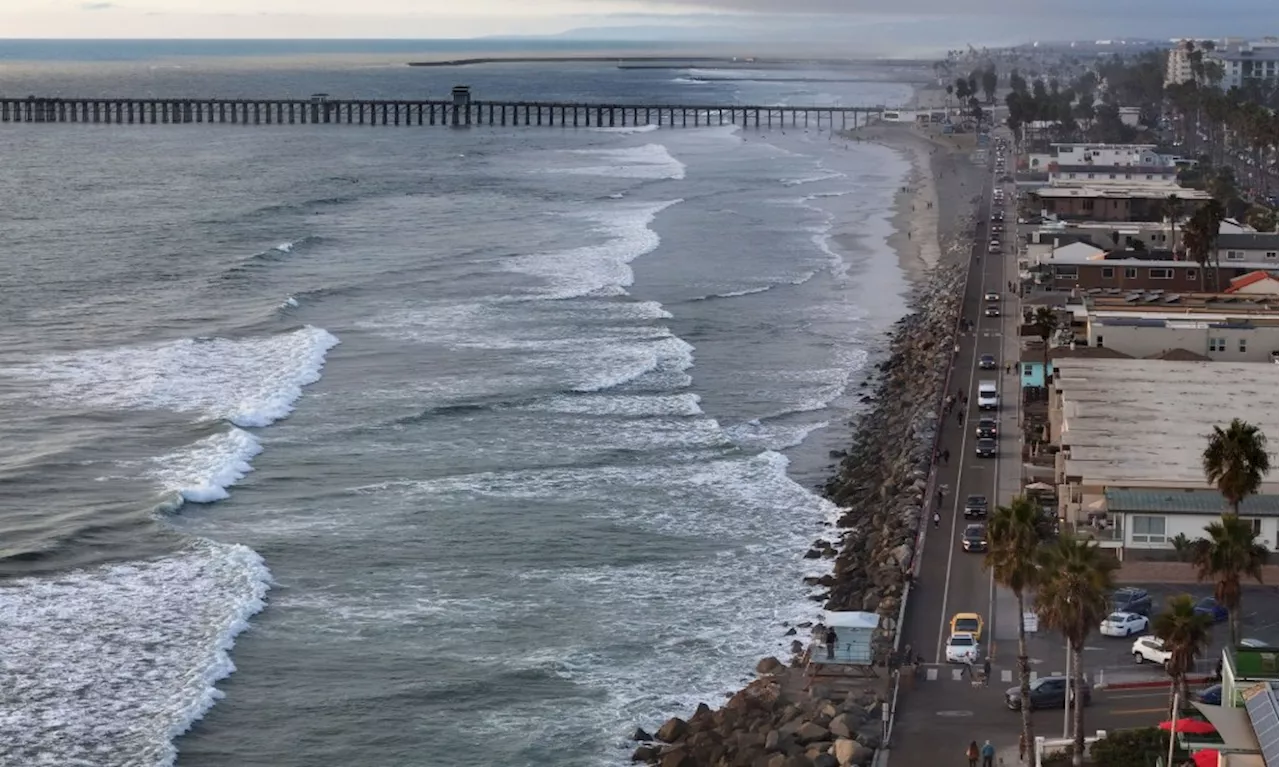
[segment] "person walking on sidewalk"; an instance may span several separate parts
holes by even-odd
[[[971,741],[965,752],[969,767],[977,767],[979,756],[979,748],[976,741]]]
[[[995,754],[995,748],[989,739],[987,739],[981,749],[982,767],[993,767],[993,762]]]
[[[985,687],[989,686],[989,683],[992,669],[990,659],[986,657],[983,664],[983,686]]]
[[[935,529],[939,528],[941,518],[939,512],[935,510],[933,514],[933,520]]]

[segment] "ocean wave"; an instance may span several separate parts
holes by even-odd
[[[845,173],[834,171],[830,171],[816,175],[792,179],[787,179],[782,182],[784,186],[796,186],[824,181],[845,178],[849,177]]]
[[[264,608],[271,575],[260,557],[248,547],[201,541],[176,554],[155,560],[115,564],[62,573],[55,578],[21,578],[8,581],[0,594],[0,623],[6,627],[6,644],[1,675],[7,704],[0,707],[0,739],[11,764],[56,767],[71,765],[129,765],[133,767],[170,767],[178,755],[172,740],[188,730],[223,694],[213,685],[234,671],[228,652],[251,616]]]
[[[765,422],[760,419],[753,420],[728,427],[724,431],[734,443],[746,449],[769,450],[781,450],[801,445],[812,432],[830,425],[828,421],[794,424],[777,424]]]
[[[634,134],[651,132],[656,130],[660,127],[655,124],[645,124],[647,125],[635,126],[607,127],[594,127],[586,129],[592,132],[622,134]]]
[[[323,329],[307,326],[296,331],[266,337],[185,339],[157,345],[88,350],[69,354],[48,356],[33,362],[10,366],[0,374],[43,383],[34,398],[53,406],[85,406],[106,409],[156,409],[183,412],[194,411],[244,427],[265,426],[290,414],[304,387],[319,380],[327,353],[339,340]]]
[[[613,178],[643,179],[656,180],[664,179],[679,180],[685,177],[686,166],[671,155],[665,146],[658,144],[646,144],[641,146],[615,149],[561,150],[562,155],[581,158],[592,164],[577,167],[565,168],[547,168],[542,172],[552,174],[603,176]]]
[[[765,292],[771,289],[773,285],[762,286],[733,291],[719,292],[697,297],[690,300],[697,301],[703,301],[732,298],[761,293]]]
[[[209,503],[229,498],[227,489],[253,470],[249,462],[264,449],[258,439],[246,431],[233,427],[226,431],[201,439],[186,449],[151,459],[154,467],[149,473],[168,492],[176,493],[185,501],[196,503]]]

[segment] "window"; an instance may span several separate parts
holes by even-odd
[[[1153,174],[1146,174],[1146,180],[1153,180]]]
[[[1101,270],[1101,277],[1104,279],[1113,279],[1115,275],[1114,273],[1115,271],[1113,267],[1103,267]]]
[[[1124,277],[1127,279],[1137,279],[1137,268],[1133,267],[1126,267],[1124,270]]]
[[[1096,336],[1096,341],[1095,346],[1100,348],[1104,346],[1104,337],[1101,335]]]
[[[1081,200],[1082,204],[1082,210],[1087,211],[1092,211],[1094,208],[1094,200],[1090,199]],[[1092,174],[1089,176],[1092,177]]]
[[[1225,339],[1221,338],[1209,338],[1209,352],[1224,352],[1226,347]]]
[[[1155,280],[1168,280],[1173,278],[1173,270],[1168,268],[1151,268],[1149,271],[1149,278]]]
[[[1094,174],[1092,173],[1088,173],[1087,176],[1088,179],[1094,179]]]
[[[1241,353],[1247,353],[1247,342],[1245,338],[1240,338],[1238,341],[1238,351]]]
[[[1073,179],[1077,178],[1076,177],[1076,173],[1075,172],[1071,172],[1069,173],[1068,174],[1068,178]]]
[[[1277,251],[1268,251],[1265,255],[1265,260],[1270,261],[1277,261]]]
[[[1198,277],[1198,271],[1195,269],[1187,269],[1186,272],[1186,280],[1196,280]]]
[[[1244,251],[1239,251],[1229,250],[1226,254],[1226,260],[1233,261],[1244,261]]]
[[[1055,277],[1074,279],[1078,277],[1078,270],[1076,266],[1055,266],[1054,269]]]
[[[1162,543],[1166,541],[1165,528],[1165,518],[1161,516],[1134,515],[1131,519],[1131,534],[1133,543]]]
[[[1108,178],[1113,180],[1116,178],[1116,174],[1114,173],[1110,173]]]
[[[1259,518],[1242,518],[1242,521],[1250,525],[1255,536],[1261,536],[1262,532],[1262,520]]]
[[[1023,375],[1029,377],[1034,374],[1034,366],[1031,364],[1023,364]]]

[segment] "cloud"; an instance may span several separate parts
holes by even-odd
[[[112,9],[117,7],[113,2],[85,2],[80,5],[80,9],[86,11],[99,11]]]

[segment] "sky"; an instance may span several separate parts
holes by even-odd
[[[1276,0],[1024,0],[464,0],[144,0],[0,0],[0,38],[443,38],[553,34],[580,27],[647,25],[701,26],[779,31],[794,36],[809,28],[827,33],[847,29],[853,38],[868,27],[908,34],[912,25],[952,30],[968,42],[995,43],[1041,39],[1278,34]]]

